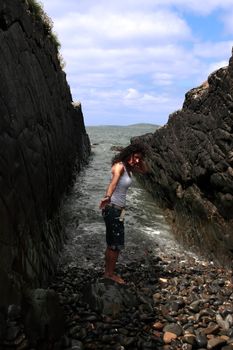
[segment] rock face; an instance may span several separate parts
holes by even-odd
[[[142,136],[141,140],[149,145],[149,160],[152,170],[151,174],[141,180],[158,202],[166,211],[172,225],[175,234],[179,240],[189,248],[197,250],[217,261],[230,263],[233,257],[233,58],[231,58],[228,66],[215,71],[208,77],[208,81],[187,93],[182,109],[170,115],[168,123],[153,134],[149,134]]]
[[[64,240],[59,217],[59,206],[62,196],[73,177],[75,164],[78,169],[88,156],[90,151],[89,139],[85,129],[81,106],[73,106],[70,91],[65,75],[60,66],[56,42],[46,26],[31,9],[34,1],[14,0],[1,0],[0,5],[0,39],[1,43],[0,66],[0,215],[1,228],[0,233],[0,307],[13,303],[20,303],[23,287],[38,287],[43,285],[53,271],[57,256]]]

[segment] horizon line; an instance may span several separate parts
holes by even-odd
[[[149,125],[154,126],[163,126],[163,123],[162,125],[158,124],[148,123],[133,123],[131,124],[124,125],[120,124],[91,124],[89,125],[85,124],[85,127],[107,127],[105,126],[112,127],[123,127],[136,126],[143,125],[148,126],[146,125],[151,126]]]

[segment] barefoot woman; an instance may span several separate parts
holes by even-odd
[[[145,156],[145,147],[140,144],[132,144],[123,149],[120,153],[113,158],[111,171],[112,175],[110,183],[107,189],[105,197],[100,201],[100,208],[102,209],[102,213],[106,226],[106,238],[107,246],[105,256],[105,272],[104,276],[113,280],[119,283],[124,283],[123,279],[115,274],[115,267],[120,251],[124,246],[124,214],[126,202],[126,193],[132,181],[131,177],[133,172],[144,173],[148,172],[148,168],[143,160]]]

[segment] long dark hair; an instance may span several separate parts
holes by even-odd
[[[128,159],[130,159],[131,155],[135,154],[136,153],[140,153],[142,156],[144,158],[146,154],[146,148],[145,144],[141,143],[133,143],[124,148],[117,154],[112,158],[112,165],[116,164],[114,163],[122,162],[125,164],[126,164]]]

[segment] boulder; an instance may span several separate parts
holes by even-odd
[[[28,291],[24,298],[24,314],[23,318],[24,318],[25,331],[29,339],[31,346],[34,345],[35,346],[41,343],[52,344],[60,340],[64,332],[64,328],[65,320],[63,309],[60,307],[58,295],[52,290],[38,289]]]
[[[136,295],[132,293],[128,287],[124,285],[121,285],[111,280],[101,280],[95,283],[84,286],[83,293],[83,299],[90,307],[93,310],[104,315],[114,318],[118,317],[120,313],[137,305],[138,301]]]

